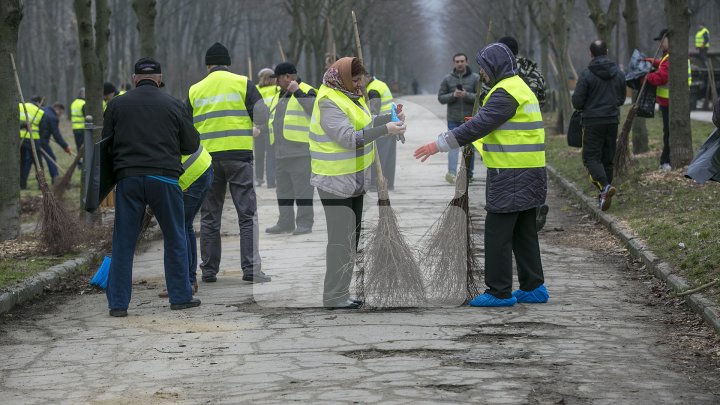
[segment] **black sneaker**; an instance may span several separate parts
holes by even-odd
[[[291,233],[294,231],[294,227],[284,227],[277,224],[271,227],[267,228],[266,228],[265,232],[270,234],[274,234]]]
[[[270,282],[272,278],[261,271],[260,271],[252,273],[243,275],[242,280],[245,281],[252,283],[261,283]]]
[[[113,317],[127,317],[128,313],[127,314],[127,309],[110,309],[109,311],[109,315]]]
[[[171,310],[182,310],[190,308],[200,306],[201,302],[198,298],[194,298],[189,301],[184,303],[176,304],[171,304],[170,306]]]
[[[546,222],[548,211],[549,213],[549,206],[544,204],[538,208],[538,210],[536,220],[536,228],[538,232],[543,228]]]
[[[202,277],[202,281],[205,282],[215,282],[217,281],[217,277],[213,275],[209,275],[207,276],[203,275]]]
[[[616,192],[616,188],[609,184],[608,183],[603,190],[600,195],[600,200],[599,204],[602,211],[606,211],[610,208],[611,204],[611,200]]]

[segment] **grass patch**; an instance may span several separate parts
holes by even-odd
[[[659,114],[655,118],[646,120],[649,137],[650,152],[636,156],[626,175],[614,182],[619,191],[609,212],[629,225],[661,259],[669,263],[693,284],[698,285],[720,276],[720,190],[720,184],[715,182],[699,185],[684,177],[687,168],[680,168],[666,173],[658,170],[660,153],[662,146],[662,123]],[[573,182],[589,197],[597,197],[598,191],[590,183],[581,159],[580,149],[567,147],[565,135],[551,135],[546,138],[548,164],[552,166],[567,179]],[[714,128],[711,123],[691,121],[694,148],[701,146]],[[716,302],[720,302],[720,289],[714,289],[708,291]],[[627,105],[623,110],[622,122],[627,112]]]
[[[68,259],[62,257],[40,257],[29,259],[4,259],[0,260],[0,290],[33,276],[48,269],[48,268],[63,262]]]

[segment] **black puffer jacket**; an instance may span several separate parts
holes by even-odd
[[[547,182],[546,169],[542,168],[494,169],[488,169],[486,191],[486,204],[485,208],[488,212],[499,213],[519,212],[542,205],[545,201],[547,192]],[[493,93],[488,101],[471,120],[457,128],[445,134],[445,141],[452,147],[467,145],[487,135],[514,116],[518,106],[518,102],[504,90],[498,89]],[[505,45],[496,43],[488,46],[478,53],[476,60],[480,66],[490,77],[490,87],[494,86],[497,82],[517,74],[518,70],[514,56]]]
[[[603,55],[593,59],[587,68],[581,74],[572,97],[573,107],[577,110],[582,110],[583,126],[619,123],[619,111],[618,107],[623,105],[626,99],[625,80],[625,74],[607,56]]]

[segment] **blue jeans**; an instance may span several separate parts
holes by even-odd
[[[453,149],[448,152],[448,172],[452,173],[453,175],[457,175],[457,171],[459,158],[459,153],[460,149]],[[473,177],[474,173],[475,154],[473,153],[470,163],[470,177]],[[458,127],[464,123],[460,122],[448,122],[448,130],[452,130]]]
[[[119,180],[116,187],[115,225],[113,235],[112,258],[106,293],[109,309],[127,309],[131,298],[133,258],[146,205],[150,206],[160,226],[164,239],[164,265],[166,284],[171,305],[188,302],[193,298],[188,275],[188,261],[187,244],[184,228],[183,195],[180,186],[144,176],[130,176]]]
[[[213,176],[213,169],[211,165],[183,194],[184,211],[185,231],[187,242],[189,270],[189,282],[194,285],[197,281],[196,277],[197,261],[197,243],[196,236],[193,225],[194,219],[200,209],[212,182]]]
[[[30,171],[32,167],[35,163],[34,162],[31,146],[29,140],[22,140],[20,152],[21,169],[20,174],[20,185],[21,189],[27,189],[27,181]],[[40,149],[40,143],[37,141],[35,141],[36,148],[38,148],[37,154],[40,154],[39,147]],[[39,161],[42,166],[42,161],[39,156]]]
[[[48,171],[54,183],[55,176],[56,178],[59,174],[57,166],[51,160],[51,159],[57,162],[57,158],[54,153],[49,142],[41,142],[39,143],[41,150],[45,151],[46,155],[40,151],[38,151],[39,157],[40,160],[45,159],[47,163]]]

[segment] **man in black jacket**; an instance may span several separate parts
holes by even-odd
[[[189,115],[181,102],[161,92],[159,88],[162,84],[161,65],[153,59],[143,58],[135,63],[133,79],[136,89],[110,101],[104,113],[103,138],[112,137],[112,150],[114,173],[117,181],[116,194],[115,225],[113,235],[112,259],[107,288],[107,297],[111,316],[127,316],[127,309],[131,298],[133,258],[141,223],[147,204],[152,209],[162,230],[164,241],[164,258],[165,276],[171,309],[176,310],[199,306],[201,301],[193,298],[189,279],[187,247],[184,226],[183,195],[177,181],[182,172],[181,155],[194,153],[199,145],[199,136],[193,125]]]
[[[612,198],[617,190],[612,186],[613,174],[613,163],[616,146],[619,118],[619,107],[624,104],[626,96],[624,73],[607,56],[607,47],[603,41],[597,40],[590,45],[592,60],[587,68],[581,74],[572,97],[572,104],[575,109],[582,111],[583,139],[582,157],[583,162],[589,173],[591,181],[599,190],[598,203],[601,210],[605,211],[610,208]]]

